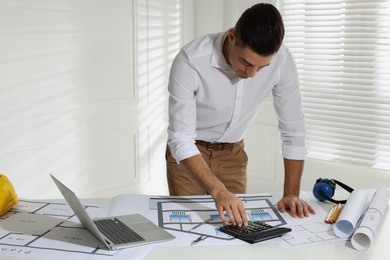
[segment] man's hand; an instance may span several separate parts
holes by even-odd
[[[215,196],[213,198],[215,202],[219,215],[222,221],[225,226],[229,221],[225,218],[225,211],[230,221],[233,225],[244,226],[248,226],[248,221],[247,214],[242,201],[238,198],[232,193],[226,190],[219,193]]]
[[[315,214],[315,212],[313,208],[308,204],[304,201],[300,199],[297,195],[284,195],[277,205],[278,206],[278,210],[283,213],[287,210],[291,211],[290,212],[290,215],[295,218],[297,216],[301,218],[310,216],[309,215],[309,213],[314,214]]]
[[[205,161],[201,154],[184,159],[181,162],[190,172],[202,186],[212,197],[214,201],[220,217],[222,222],[227,225],[229,222],[225,216],[225,211],[232,225],[237,225],[241,226],[243,225],[248,226],[248,220],[246,211],[241,200],[232,193],[227,190],[225,186],[212,172]]]

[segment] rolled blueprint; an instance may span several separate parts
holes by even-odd
[[[390,193],[388,188],[379,188],[375,193],[369,205],[367,210],[362,219],[362,220],[356,229],[351,239],[352,246],[358,250],[367,250],[370,246],[374,238],[376,229],[377,228],[384,213],[387,207]]]
[[[337,220],[334,227],[334,231],[337,236],[341,238],[349,238],[353,233],[359,220],[366,209],[367,205],[368,198],[366,192],[362,190],[354,190],[350,195]]]

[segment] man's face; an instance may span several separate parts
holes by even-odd
[[[227,38],[227,43],[226,48],[224,53],[228,64],[233,68],[238,77],[246,79],[250,77],[254,77],[258,71],[267,66],[270,65],[273,55],[267,56],[262,56],[253,51],[248,47],[241,47],[236,44],[236,41],[234,29],[231,29]]]
[[[254,77],[258,71],[259,71],[270,64],[273,56],[261,56],[253,51],[247,47],[240,47],[236,45],[233,45],[229,54],[229,60],[230,64],[234,70],[238,77],[245,79],[250,77]]]

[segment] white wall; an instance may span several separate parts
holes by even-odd
[[[33,1],[13,0],[0,2],[0,98],[2,103],[0,126],[0,171],[12,180],[19,196],[26,197],[54,197],[59,196],[49,177],[49,173],[56,175],[66,183],[71,183],[75,190],[82,196],[102,195],[111,194],[113,190],[127,190],[129,186],[137,189],[137,176],[135,176],[135,156],[134,151],[138,110],[132,77],[132,26],[131,18],[132,6],[131,1],[119,0],[114,6],[108,0],[58,1],[37,0]],[[115,177],[120,177],[122,181],[117,181]]]
[[[11,179],[19,196],[27,198],[48,198],[61,197],[47,174],[52,173],[75,190],[82,197],[103,197],[128,192],[164,193],[167,187],[163,185],[165,136],[167,123],[166,108],[166,84],[171,60],[181,45],[181,6],[178,0],[115,0],[59,0],[55,1],[41,0],[1,0],[0,5],[0,99],[2,106],[0,113],[0,171]],[[154,181],[160,183],[152,190],[148,183]],[[173,27],[160,28],[171,23]]]

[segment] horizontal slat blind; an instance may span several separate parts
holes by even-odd
[[[182,32],[183,0],[136,0],[132,1],[136,11],[134,15],[135,45],[134,53],[135,59],[135,83],[137,87],[138,107],[139,111],[138,116],[138,131],[137,135],[138,149],[138,158],[140,177],[140,191],[144,193],[156,193],[167,192],[161,183],[165,180],[165,160],[161,155],[165,153],[168,116],[167,112],[168,98],[168,93],[167,89],[170,67],[175,56],[179,51],[182,44]]]
[[[286,29],[285,44],[289,47],[293,54],[297,64],[300,76],[302,94],[307,123],[307,135],[308,157],[354,163],[376,168],[390,170],[390,1],[330,0],[325,1],[291,0],[280,0],[280,6],[284,19]]]

